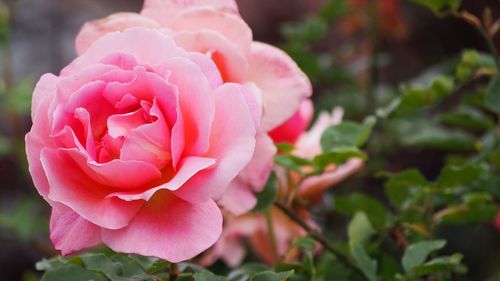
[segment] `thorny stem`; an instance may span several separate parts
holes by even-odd
[[[311,238],[320,243],[325,249],[333,254],[345,265],[349,267],[359,271],[358,267],[350,261],[348,257],[347,257],[342,253],[335,249],[333,245],[328,241],[326,237],[323,236],[323,234],[313,229],[303,220],[295,214],[296,213],[284,204],[278,201],[273,204],[277,207],[282,211],[292,220],[305,230]]]

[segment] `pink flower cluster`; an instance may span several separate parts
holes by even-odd
[[[273,161],[277,151],[275,143],[286,141],[295,144],[295,154],[309,159],[320,152],[319,137],[325,128],[340,121],[341,113],[337,111],[331,116],[324,112],[310,132],[304,133],[312,118],[311,85],[308,79],[288,55],[276,48],[253,40],[251,30],[241,17],[234,0],[146,0],[140,13],[119,13],[85,24],[76,39],[77,58],[61,71],[59,75],[47,74],[41,77],[33,93],[32,108],[33,126],[25,139],[30,172],[38,192],[52,207],[50,226],[52,242],[64,255],[103,243],[115,251],[157,257],[173,262],[190,259],[214,245],[222,235],[221,243],[227,243],[229,237],[243,225],[247,237],[262,232],[262,223],[253,221],[250,227],[237,221],[252,221],[251,216],[241,217],[256,205],[255,193],[262,191],[274,166]],[[312,198],[360,167],[362,162],[354,160],[341,167],[333,167],[326,173],[302,182],[299,191],[304,198]],[[291,224],[276,210],[272,215],[280,218],[280,253],[285,251],[291,237],[288,233]],[[224,234],[222,208],[230,214]],[[302,235],[301,231],[294,228],[293,232]],[[233,264],[242,260],[239,255]]]

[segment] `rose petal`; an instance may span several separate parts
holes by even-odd
[[[193,176],[201,171],[209,168],[216,164],[216,160],[212,158],[190,156],[183,158],[180,164],[180,168],[176,171],[173,177],[165,183],[152,188],[150,188],[145,191],[136,192],[132,191],[118,192],[111,193],[108,197],[117,197],[123,200],[129,201],[138,200],[144,200],[148,201],[157,191],[164,189],[172,191],[178,190],[180,188]]]
[[[121,31],[131,27],[160,28],[159,24],[153,20],[135,13],[121,12],[123,13],[116,13],[102,19],[85,23],[76,38],[75,42],[77,53],[81,54],[87,50],[94,42],[108,33],[116,31]]]
[[[216,102],[215,116],[210,138],[210,147],[205,156],[217,159],[216,165],[212,168],[198,173],[192,178],[180,189],[174,193],[187,201],[201,202],[205,201],[209,198],[219,197],[224,192],[228,185],[251,159],[255,146],[255,127],[253,123],[252,116],[245,98],[241,93],[240,85],[232,84],[226,84],[218,89],[215,94]]]
[[[334,185],[340,182],[362,169],[363,165],[363,161],[360,159],[351,159],[346,163],[337,167],[334,171],[326,172],[317,176],[312,176],[308,178],[303,181],[299,188],[299,192],[300,196],[312,199],[315,199],[322,194],[325,190]]]
[[[201,30],[196,32],[184,31],[177,32],[173,35],[178,45],[189,51],[204,53],[208,54],[216,65],[220,74],[225,82],[244,82],[248,74],[248,63],[245,54],[235,44],[219,33],[211,30]]]
[[[61,251],[63,255],[67,255],[85,248],[93,247],[101,242],[100,228],[97,226],[84,219],[69,208],[61,204],[55,203],[52,207],[52,212],[50,220],[50,237],[56,249]]]
[[[147,203],[126,227],[116,230],[102,230],[102,240],[113,250],[119,252],[133,253],[146,256],[155,256],[171,262],[179,262],[189,259],[207,249],[217,241],[222,231],[222,216],[216,204],[212,201],[196,204],[192,204],[176,197],[168,191],[160,191]]]
[[[312,88],[309,80],[292,59],[284,52],[276,48],[266,44],[257,42],[253,42],[251,46],[250,65],[249,76],[248,80],[254,82],[261,89],[264,103],[264,113],[262,123],[262,130],[269,131],[284,122],[294,114],[303,100],[312,94]]]
[[[186,9],[196,7],[203,7],[210,8],[234,14],[238,14],[238,8],[235,0],[165,0],[146,0],[141,14],[156,20],[165,26],[169,25],[176,14]]]
[[[241,215],[245,213],[254,208],[257,202],[257,199],[253,192],[249,183],[243,181],[237,176],[229,185],[229,186],[222,196],[222,198],[217,201],[220,206],[224,207],[224,209],[230,212],[235,215]]]
[[[236,15],[219,11],[213,9],[201,7],[196,7],[181,12],[177,15],[169,26],[174,32],[185,31],[197,32],[205,30],[210,30],[222,35],[235,44],[245,55],[249,52],[252,39],[252,32],[250,28],[242,18]]]
[[[99,184],[85,175],[70,156],[62,150],[57,151],[48,149],[43,149],[41,156],[41,161],[47,176],[50,188],[48,196],[49,199],[64,204],[68,206],[85,219],[99,226],[111,229],[121,228],[127,225],[133,216],[138,212],[142,205],[143,201],[126,202],[117,198],[105,198],[109,193],[109,188]]]
[[[116,53],[121,53],[132,54],[138,63],[146,65],[157,65],[170,58],[180,56],[185,53],[182,49],[178,48],[170,37],[159,31],[138,27],[134,27],[121,32],[116,32],[110,33],[98,40],[66,68],[66,71],[74,71],[79,70],[87,66],[98,63],[111,54]]]
[[[275,143],[287,143],[294,144],[298,139],[302,135],[309,125],[312,119],[314,111],[313,104],[311,100],[307,99],[302,102],[297,112],[284,123],[272,130],[269,134]]]

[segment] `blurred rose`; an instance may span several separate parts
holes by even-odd
[[[311,100],[304,100],[301,104],[298,110],[285,122],[270,132],[269,135],[275,143],[287,143],[294,144],[300,136],[307,128],[311,121],[313,116],[314,110],[313,104]]]
[[[302,181],[299,187],[299,194],[302,198],[314,200],[321,196],[322,193],[328,188],[342,181],[346,178],[359,171],[363,166],[363,161],[360,159],[354,158],[349,160],[344,164],[338,166],[334,165],[328,166],[324,173],[309,177]],[[342,121],[343,113],[343,109],[339,108],[335,108],[331,114],[327,112],[321,112],[316,121],[313,125],[310,130],[301,135],[295,145],[295,149],[291,154],[307,159],[312,159],[317,155],[322,153],[321,142],[321,136],[325,130],[331,126],[338,124]]]
[[[213,264],[218,259],[222,259],[229,267],[236,267],[241,264],[246,255],[245,238],[249,242],[252,250],[265,262],[270,265],[273,265],[284,259],[289,262],[292,262],[298,253],[293,247],[293,242],[297,239],[306,235],[306,232],[277,208],[273,207],[271,211],[272,222],[276,245],[272,245],[265,215],[257,213],[245,215],[237,217],[229,217],[225,222],[223,233],[220,240],[213,246],[201,260],[201,264],[205,266]],[[308,218],[307,212],[302,211],[298,214],[312,226],[310,227],[315,227],[314,223]],[[277,255],[283,259],[279,260],[273,255],[275,250]]]
[[[312,92],[309,80],[288,55],[276,48],[267,44],[253,41],[251,30],[240,16],[234,0],[201,0],[189,1],[167,0],[146,0],[141,15],[116,14],[103,19],[85,24],[77,38],[76,43],[78,52],[82,52],[101,36],[107,32],[118,31],[134,24],[160,29],[174,38],[178,45],[187,50],[206,54],[215,62],[224,82],[235,82],[245,84],[262,93],[263,116],[260,124],[255,153],[251,162],[231,184],[229,190],[220,198],[219,203],[227,209],[236,214],[242,214],[251,209],[256,203],[254,192],[261,192],[271,171],[276,148],[268,135],[269,131],[283,123],[294,114],[303,100],[310,96]],[[154,26],[152,21],[159,26]]]
[[[394,39],[401,39],[405,37],[407,33],[407,28],[402,15],[400,6],[397,0],[349,0],[348,2],[354,11],[345,18],[342,24],[342,29],[347,33],[352,33],[357,31],[360,29],[370,29],[372,24],[370,20],[370,10],[373,10],[376,15],[376,22],[378,30],[383,37]]]
[[[158,257],[175,263],[191,258],[214,244],[222,232],[222,216],[219,208],[212,199],[224,193],[230,183],[252,158],[256,141],[256,128],[259,124],[260,112],[255,93],[250,87],[234,83],[223,83],[220,72],[210,58],[200,53],[188,52],[178,46],[169,36],[157,31],[141,28],[133,28],[120,33],[108,34],[97,41],[61,72],[59,76],[47,74],[40,79],[33,94],[32,109],[33,127],[26,137],[27,154],[32,177],[38,191],[53,207],[50,225],[52,242],[65,255],[103,242],[115,251]]]

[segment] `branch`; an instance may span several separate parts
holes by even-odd
[[[313,229],[303,220],[295,214],[296,213],[284,204],[277,201],[273,204],[277,207],[282,211],[292,220],[305,230],[311,238],[318,242],[328,251],[333,254],[345,265],[351,268],[355,269],[359,271],[358,267],[350,261],[350,259],[342,253],[337,250],[327,239],[323,234]]]

